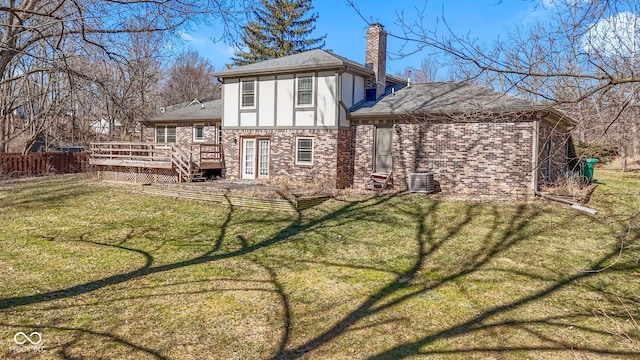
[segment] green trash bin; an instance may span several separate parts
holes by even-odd
[[[595,162],[596,164],[599,160],[595,158],[588,158],[584,160],[583,175],[586,179],[587,183],[591,183],[593,179]]]

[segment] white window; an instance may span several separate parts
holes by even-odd
[[[176,143],[176,125],[156,125],[156,143]]]
[[[255,80],[242,80],[241,85],[241,108],[255,108]]]
[[[296,164],[301,165],[313,165],[313,156],[314,142],[314,138],[306,137],[297,137],[296,140]]]
[[[195,124],[193,128],[193,141],[197,142],[201,142],[205,140],[204,131],[204,125],[202,124]]]
[[[297,78],[297,103],[296,101],[297,106],[309,106],[313,105],[313,76],[302,76]]]

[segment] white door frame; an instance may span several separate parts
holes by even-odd
[[[241,179],[256,179],[256,138],[242,138],[242,147],[241,170]]]
[[[269,178],[270,158],[270,139],[258,138],[256,144],[256,153],[257,175],[258,178]],[[266,148],[262,146],[266,144]]]

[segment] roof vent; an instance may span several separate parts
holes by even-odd
[[[198,99],[196,98],[193,100],[187,105],[184,107],[188,107],[192,105],[198,103],[196,104],[201,104],[202,106],[202,102]]]
[[[160,111],[161,113],[165,113],[166,111],[165,107],[160,107]]]

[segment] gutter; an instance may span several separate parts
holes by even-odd
[[[545,118],[551,121],[556,121],[557,123],[561,123],[568,129],[566,130],[571,130],[577,126],[577,121],[573,119],[569,116],[553,108],[546,110],[546,114],[541,117]]]
[[[309,65],[302,66],[287,68],[289,67],[281,67],[272,69],[262,70],[258,69],[246,71],[239,70],[237,71],[226,70],[229,72],[220,72],[211,74],[211,75],[220,79],[231,78],[241,78],[261,76],[275,75],[296,74],[302,72],[314,72],[345,69],[347,71],[351,70],[355,73],[366,76],[372,75],[373,71],[370,73],[354,67],[342,64],[317,65],[311,64]]]

